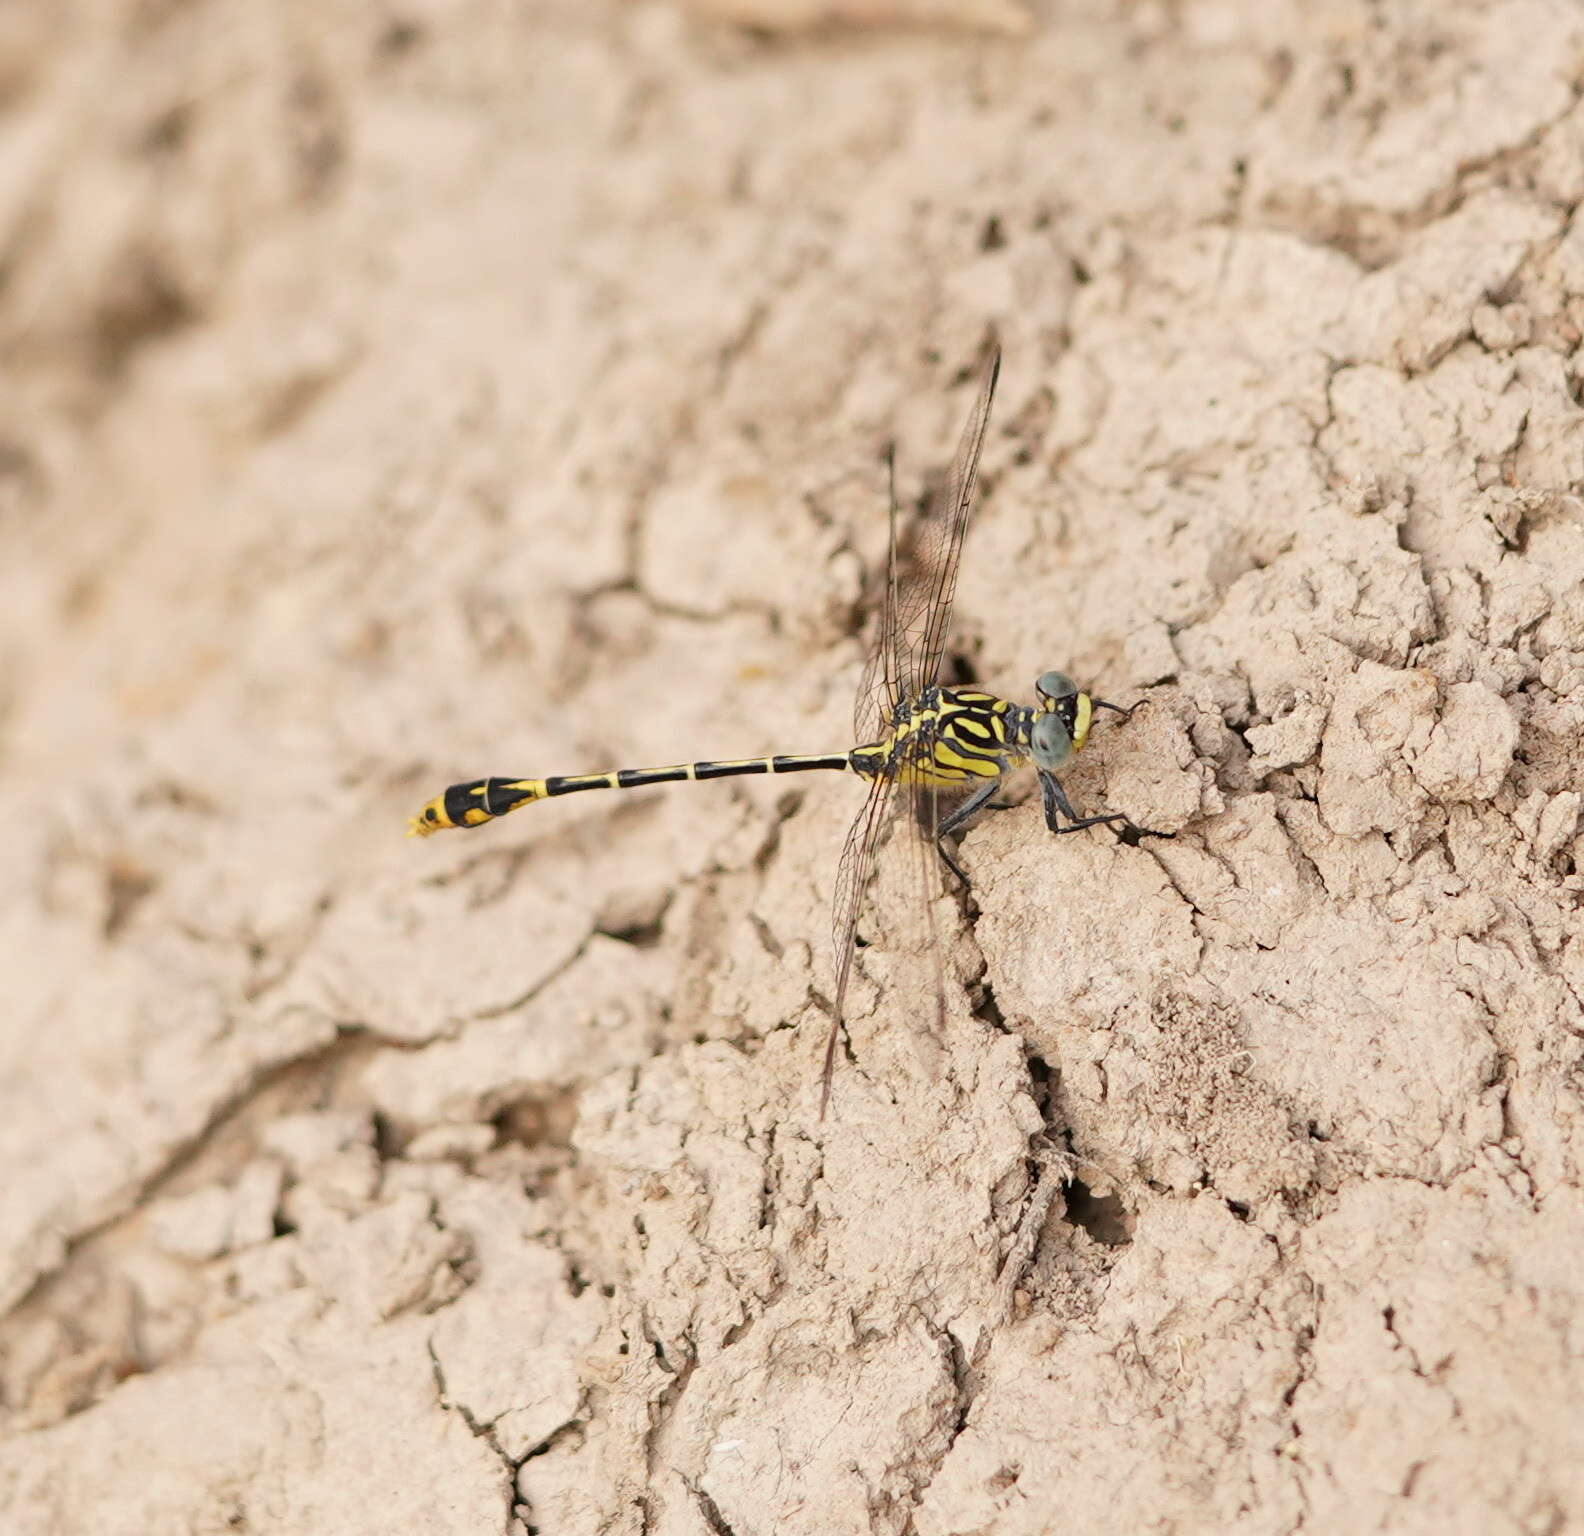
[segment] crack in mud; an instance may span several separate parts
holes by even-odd
[[[726,1520],[715,1501],[707,1491],[697,1482],[684,1478],[683,1482],[696,1502],[700,1514],[712,1536],[736,1536],[734,1529]]]
[[[452,1398],[446,1385],[444,1369],[431,1337],[425,1341],[435,1387],[436,1402],[443,1413],[453,1413],[460,1418],[475,1439],[488,1446],[500,1462],[504,1471],[504,1499],[507,1517],[518,1507],[516,1496],[516,1476],[520,1463],[508,1455],[500,1445],[492,1424],[484,1425],[478,1422],[466,1405]]]

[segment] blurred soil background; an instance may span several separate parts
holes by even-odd
[[[0,1528],[9,1536],[145,1533],[1034,1536],[1044,1531],[1556,1533],[1584,1528],[1584,504],[1584,10],[1569,1],[722,0],[690,10],[609,0],[67,0],[0,10],[0,946]],[[1049,666],[1141,711],[1100,725],[1068,789],[1178,836],[1128,847],[1103,832],[1052,840],[1029,799],[967,833],[972,901],[939,900],[950,1017],[937,1031],[897,859],[882,860],[829,1119],[817,1119],[834,864],[862,787],[837,775],[575,798],[476,833],[405,842],[403,820],[450,780],[843,747],[885,535],[883,444],[896,435],[906,498],[945,463],[992,337],[1006,357],[959,594],[954,671],[1021,699]]]

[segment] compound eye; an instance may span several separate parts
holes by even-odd
[[[1056,703],[1076,697],[1079,691],[1076,683],[1067,675],[1058,671],[1048,671],[1040,676],[1036,683],[1036,692],[1042,700]]]
[[[1042,715],[1034,722],[1030,738],[1032,755],[1037,767],[1048,771],[1057,769],[1073,752],[1073,740],[1068,724],[1060,713],[1053,712]]]

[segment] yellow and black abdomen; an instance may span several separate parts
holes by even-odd
[[[409,836],[426,836],[440,830],[481,825],[529,802],[544,798],[552,792],[546,780],[521,780],[494,777],[455,784],[424,805],[418,814],[409,820],[408,831]]]
[[[426,836],[445,829],[479,826],[535,801],[586,790],[638,788],[680,781],[697,781],[736,776],[819,770],[859,770],[850,753],[812,755],[785,755],[742,760],[710,761],[541,779],[487,778],[454,784],[429,802],[409,822],[409,836]]]

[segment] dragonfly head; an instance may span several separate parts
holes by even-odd
[[[1084,746],[1092,723],[1094,704],[1090,697],[1079,689],[1073,679],[1061,672],[1051,671],[1040,676],[1035,686],[1041,707],[1033,722],[1030,739],[1032,756],[1037,767],[1051,772]]]

